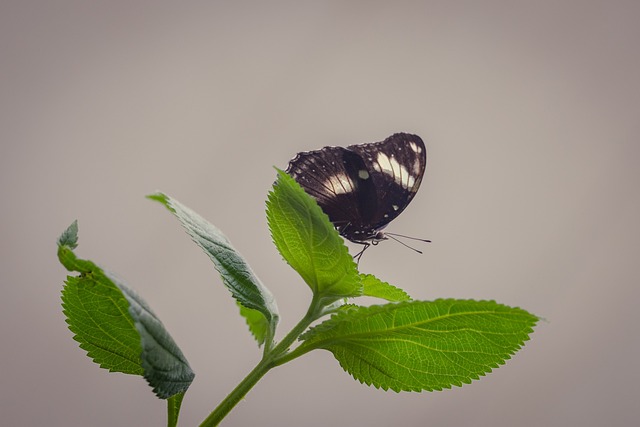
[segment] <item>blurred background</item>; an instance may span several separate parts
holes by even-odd
[[[640,107],[640,4],[635,1],[350,1],[54,1],[4,0],[0,4],[0,282],[3,290],[0,300],[0,413],[5,426],[165,426],[165,403],[156,399],[142,378],[104,372],[87,358],[65,326],[59,296],[66,273],[56,258],[56,238],[75,219],[79,219],[79,254],[113,270],[148,301],[185,353],[197,375],[182,407],[181,426],[196,426],[256,364],[261,354],[207,257],[190,240],[170,213],[143,196],[159,189],[185,203],[222,229],[276,296],[282,317],[279,338],[304,314],[311,293],[273,248],[264,216],[264,199],[275,177],[273,166],[284,168],[294,153],[326,146],[380,141],[398,130],[419,134],[428,146],[428,168],[417,198],[387,230],[431,239],[421,256],[390,240],[366,252],[360,269],[403,288],[418,300],[444,297],[490,299],[525,309],[544,318],[525,347],[501,368],[470,385],[437,393],[388,393],[361,385],[344,373],[329,352],[314,352],[269,373],[232,412],[223,426],[351,426],[626,426],[638,421],[640,388],[638,303]]]

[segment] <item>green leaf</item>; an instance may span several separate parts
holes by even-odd
[[[108,280],[100,269],[96,269],[79,264],[76,271],[82,271],[82,276],[68,276],[62,292],[62,303],[63,309],[69,329],[75,334],[74,339],[80,343],[80,347],[86,351],[88,356],[102,368],[107,369],[112,372],[120,372],[128,374],[143,375],[144,371],[141,364],[141,357],[142,349],[140,337],[128,312],[129,304],[121,291]]]
[[[355,307],[339,312],[331,318],[304,334],[301,338],[306,341],[295,351],[300,354],[319,347],[332,352],[343,368],[359,381],[385,390],[404,391],[440,390],[454,385],[460,386],[490,372],[511,357],[528,339],[538,318],[519,308],[512,308],[490,301],[456,300],[449,299],[430,302],[415,301],[367,307]]]
[[[307,195],[297,182],[283,171],[278,170],[278,177],[268,197],[267,206],[267,218],[273,240],[279,252],[288,263],[304,280],[315,295],[329,302],[343,298],[361,295],[361,286],[355,264],[339,234],[314,199]]]
[[[267,319],[260,311],[244,307],[237,301],[240,310],[240,314],[244,317],[251,333],[259,344],[264,343],[267,338],[267,334],[270,333],[270,326]]]
[[[120,281],[90,261],[78,259],[72,249],[77,243],[77,224],[73,223],[63,234],[59,240],[58,255],[61,263],[70,271],[81,273],[77,276],[68,276],[62,294],[63,311],[70,330],[75,334],[74,338],[93,360],[103,368],[110,371],[144,376],[158,397],[165,399],[178,393],[185,392],[194,378],[194,374],[182,353],[161,323],[142,299]],[[70,241],[72,246],[64,245]]]
[[[239,311],[245,318],[252,333],[261,346],[266,340],[271,341],[274,336],[279,317],[277,307],[273,296],[252,271],[248,264],[220,230],[193,211],[176,200],[162,193],[157,193],[146,197],[161,203],[171,212],[175,215],[195,243],[200,246],[213,262],[225,285],[230,290],[232,295],[244,309]]]
[[[384,299],[391,302],[409,301],[411,298],[405,291],[379,279],[371,274],[360,274],[363,287],[363,291],[362,295]]]

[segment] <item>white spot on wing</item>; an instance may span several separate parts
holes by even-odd
[[[385,154],[379,151],[376,161],[379,166],[380,170],[385,173],[391,175],[393,174],[393,170],[389,157]]]
[[[403,165],[399,164],[397,160],[393,157],[390,158],[385,154],[381,152],[377,154],[377,163],[380,167],[382,172],[392,177],[397,184],[404,188],[411,188],[415,183],[415,179]]]
[[[420,159],[416,159],[414,162],[413,167],[413,171],[415,175],[418,175],[420,172],[421,167],[421,163]]]
[[[359,178],[363,180],[365,180],[369,178],[369,174],[368,171],[364,170],[359,170],[358,173]]]
[[[355,188],[350,178],[347,175],[341,174],[330,176],[324,184],[327,188],[328,187],[332,188],[335,194],[343,194],[353,192]]]

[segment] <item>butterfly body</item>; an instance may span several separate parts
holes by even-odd
[[[397,133],[380,142],[353,145],[346,147],[325,147],[319,150],[299,153],[290,161],[287,171],[318,203],[342,236],[355,243],[364,244],[365,248],[386,239],[383,229],[405,209],[416,194],[422,180],[426,166],[426,148],[421,138],[416,135],[401,133]]]

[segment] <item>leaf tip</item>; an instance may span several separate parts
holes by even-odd
[[[70,226],[60,235],[57,242],[59,246],[65,246],[74,249],[77,247],[78,241],[78,227],[77,220],[74,220]]]
[[[168,203],[168,197],[163,193],[158,191],[154,193],[146,195],[145,197],[150,200],[156,201],[165,205],[169,204]]]
[[[171,212],[175,214],[176,212],[175,208],[170,197],[163,193],[159,191],[158,192],[147,195],[145,197],[150,200],[155,201],[161,204]]]

